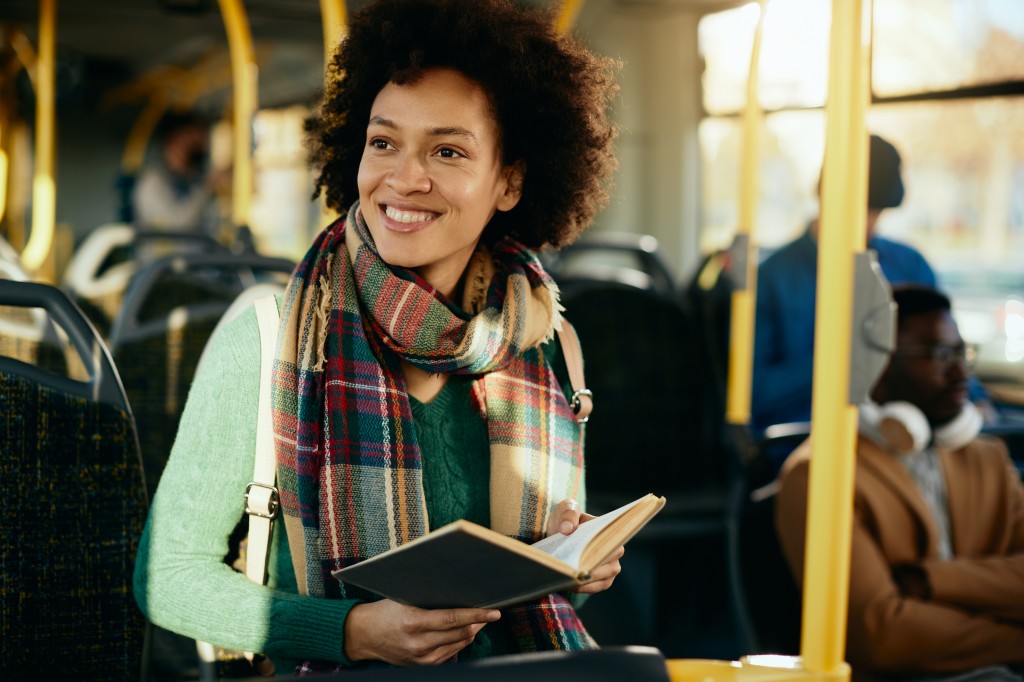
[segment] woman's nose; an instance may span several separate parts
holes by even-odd
[[[390,169],[386,180],[389,187],[402,194],[419,193],[425,193],[430,191],[431,183],[424,160],[415,154],[403,153],[396,157],[394,166]]]

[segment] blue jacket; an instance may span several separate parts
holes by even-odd
[[[816,288],[817,244],[808,232],[784,246],[770,256],[759,266],[758,271],[751,421],[754,431],[758,433],[774,423],[810,421]],[[867,245],[876,252],[883,273],[891,284],[914,283],[936,287],[935,273],[922,255],[910,246],[875,236]]]

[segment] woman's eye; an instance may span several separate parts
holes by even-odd
[[[438,155],[444,158],[459,158],[463,156],[462,154],[451,148],[445,147],[438,150]]]
[[[376,149],[381,150],[386,150],[391,147],[389,143],[385,140],[381,139],[373,139],[370,141],[370,145]]]

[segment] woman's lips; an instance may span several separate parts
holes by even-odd
[[[428,211],[398,208],[390,205],[384,204],[381,209],[384,224],[387,229],[399,232],[413,232],[427,227],[438,218],[439,214]]]

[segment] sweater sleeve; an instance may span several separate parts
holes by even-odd
[[[216,332],[191,388],[172,453],[153,500],[137,559],[134,580],[136,598],[142,611],[155,625],[229,649],[263,652],[272,658],[329,660],[348,664],[343,653],[344,622],[355,601],[321,599],[253,583],[224,563],[231,534],[243,513],[243,494],[253,470],[259,374],[259,334],[252,308]],[[269,585],[295,584],[291,575],[281,579],[282,556],[289,553],[280,540],[286,535],[277,527],[270,562]]]

